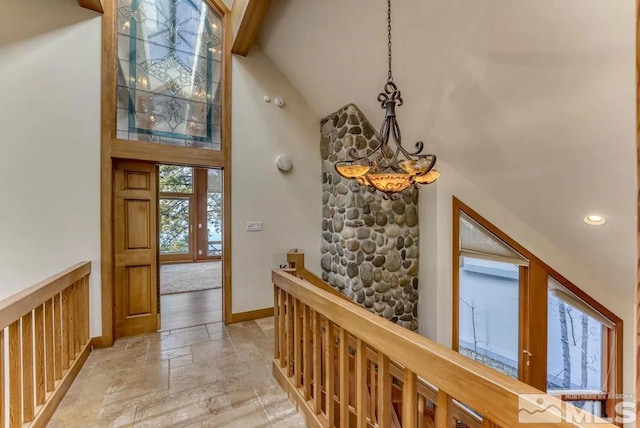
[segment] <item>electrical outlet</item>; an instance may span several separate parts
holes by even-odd
[[[246,227],[246,231],[251,232],[262,231],[262,227],[263,225],[261,221],[255,221],[253,222],[247,222]]]

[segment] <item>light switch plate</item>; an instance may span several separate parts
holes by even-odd
[[[246,229],[249,233],[250,232],[262,231],[263,225],[261,221],[255,221],[251,222],[247,222]]]

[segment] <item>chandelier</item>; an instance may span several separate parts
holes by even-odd
[[[418,189],[420,185],[432,184],[441,174],[434,169],[437,157],[433,154],[421,154],[424,148],[424,142],[418,141],[413,152],[406,150],[401,144],[401,132],[396,116],[395,109],[403,104],[403,99],[400,91],[393,80],[392,67],[391,18],[391,0],[387,0],[388,60],[388,78],[383,91],[377,98],[385,112],[385,117],[379,133],[380,139],[375,148],[368,154],[364,156],[358,156],[358,150],[352,146],[347,153],[349,159],[335,163],[335,169],[342,177],[355,180],[360,184],[379,191],[385,194],[387,198],[396,199],[401,192],[413,186]],[[393,139],[395,149],[390,146],[390,138]]]

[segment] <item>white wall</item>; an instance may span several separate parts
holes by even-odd
[[[271,270],[286,262],[286,252],[294,247],[305,253],[307,267],[318,274],[320,269],[321,177],[319,146],[320,131],[319,118],[266,56],[259,46],[254,46],[247,58],[233,56],[232,157],[232,256],[233,312],[241,312],[268,307],[273,304],[273,289],[270,280]],[[287,154],[293,161],[293,169],[286,175],[276,169],[274,161],[278,154]],[[283,108],[263,101],[264,95],[284,97],[286,104]],[[247,221],[263,221],[263,232],[246,232]]]
[[[627,289],[610,286],[606,278],[599,278],[588,265],[580,261],[580,254],[573,255],[565,253],[494,200],[461,175],[448,164],[441,162],[439,168],[443,173],[436,184],[422,189],[420,197],[421,237],[421,259],[419,321],[421,333],[446,346],[451,346],[452,330],[452,197],[455,196],[541,259],[621,318],[624,323],[624,346],[623,359],[624,381],[623,388],[626,393],[634,393],[635,361],[634,313],[635,309],[633,283]],[[424,231],[436,231],[435,235]]]
[[[100,334],[100,271],[99,220],[100,66],[101,20],[96,14],[79,8],[75,1],[26,0],[19,2],[3,2],[0,11],[0,127],[2,131],[0,142],[0,299],[83,260],[91,260],[93,269],[91,283],[92,335]]]
[[[101,335],[99,192],[101,18],[95,14],[79,8],[74,0],[45,1],[27,0],[2,7],[0,18],[0,128],[3,134],[0,149],[0,262],[0,299],[5,297],[82,260],[90,260],[94,263],[91,284],[92,335]],[[319,272],[321,181],[319,155],[319,119],[256,45],[248,58],[234,57],[232,78],[233,86],[233,209],[232,213],[233,267],[233,311],[238,312],[267,307],[272,304],[271,269],[286,261],[286,251],[296,247],[308,254],[308,267]],[[293,160],[295,166],[289,174],[278,173],[273,162],[276,155],[286,152]],[[264,94],[284,97],[287,104],[282,109],[262,101]],[[264,232],[245,233],[246,221],[263,220]]]

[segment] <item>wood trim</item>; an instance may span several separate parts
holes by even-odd
[[[92,340],[91,338],[82,349],[71,366],[66,372],[62,379],[38,413],[30,426],[34,428],[46,427],[52,416],[80,371],[93,347]]]
[[[273,307],[266,308],[237,313],[233,313],[228,324],[232,324],[241,322],[254,320],[269,317],[274,315],[274,311]]]
[[[600,303],[591,297],[575,285],[565,277],[546,263],[492,224],[481,215],[454,196],[453,199],[453,204],[454,213],[459,210],[464,212],[486,229],[516,251],[529,260],[530,264],[537,263],[548,272],[548,274],[566,288],[595,309],[616,324],[623,322],[620,318]]]
[[[456,200],[454,197],[452,208],[452,300],[453,304],[452,315],[452,349],[455,351],[459,351],[459,304],[460,293],[459,288],[460,262],[460,233],[459,210],[457,207]]]
[[[528,294],[522,298],[530,307],[539,308],[543,306],[544,310],[529,311],[527,322],[531,331],[546,331],[547,323],[546,307],[547,303],[547,275],[551,277],[574,294],[614,323],[615,347],[608,347],[607,361],[614,361],[608,385],[611,389],[607,392],[614,394],[622,394],[622,348],[623,338],[622,334],[623,322],[620,318],[524,247],[499,229],[474,210],[454,196],[453,201],[453,231],[459,223],[458,213],[462,211],[498,238],[529,260],[529,283],[527,284]],[[528,373],[531,385],[546,391],[546,363],[547,347],[546,334],[543,338],[527,335],[527,341],[523,343],[524,348],[533,353],[532,366]],[[453,324],[454,339],[458,328],[457,303],[457,295],[458,281],[454,279],[453,288],[454,299],[452,303],[454,315]],[[454,273],[457,269],[457,246],[454,241],[453,249]],[[534,364],[540,360],[539,355],[545,356],[542,363]]]
[[[101,0],[78,0],[78,2],[79,6],[99,13],[103,13],[104,9]]]
[[[269,10],[271,4],[271,0],[235,0],[233,4],[231,13],[233,20],[233,43],[232,52],[246,57],[255,42],[262,26],[264,20]]]
[[[113,183],[114,177],[113,164],[111,156],[111,141],[115,134],[116,108],[116,72],[117,68],[115,51],[116,47],[116,0],[103,0],[104,12],[102,22],[102,46],[101,107],[101,206],[100,210],[101,220],[101,292],[102,314],[102,335],[95,343],[100,347],[105,347],[113,345],[115,328],[113,312],[114,257],[113,252]]]
[[[547,377],[548,357],[547,346],[548,340],[547,336],[548,326],[548,287],[547,272],[544,267],[533,261],[528,269],[529,272],[527,300],[528,312],[527,322],[529,327],[524,349],[530,352],[532,356],[521,355],[522,359],[529,358],[531,365],[529,368],[529,384],[543,391],[547,391]],[[544,332],[544,334],[534,334],[537,332]]]
[[[42,304],[53,297],[72,284],[90,274],[91,270],[91,263],[87,261],[77,264],[59,273],[37,283],[32,286],[10,296],[0,302],[0,329],[7,327],[25,314],[30,313],[36,307]]]
[[[221,151],[177,147],[137,141],[120,140],[115,137],[116,121],[116,89],[117,63],[116,50],[117,44],[116,33],[117,0],[101,0],[104,8],[102,39],[101,132],[101,283],[102,311],[102,336],[94,338],[94,347],[111,347],[114,342],[114,305],[113,204],[113,159],[139,160],[167,164],[176,164],[207,168],[220,168],[224,171],[223,232],[223,322],[228,323],[232,321],[231,252],[231,67],[232,29],[231,12],[221,0],[204,0],[221,16],[224,34],[223,47],[222,88],[222,118]]]
[[[228,323],[232,322],[232,201],[232,118],[232,59],[231,55],[232,41],[232,14],[226,9],[223,18],[224,39],[223,43],[224,57],[222,73],[222,80],[224,84],[222,91],[222,149],[225,156],[223,171],[223,232],[222,236],[223,244],[222,264],[223,290],[223,322]]]
[[[167,164],[190,166],[220,168],[225,165],[223,152],[219,151],[204,149],[190,148],[138,141],[134,141],[114,139],[111,146],[111,156],[114,158],[153,162]]]

